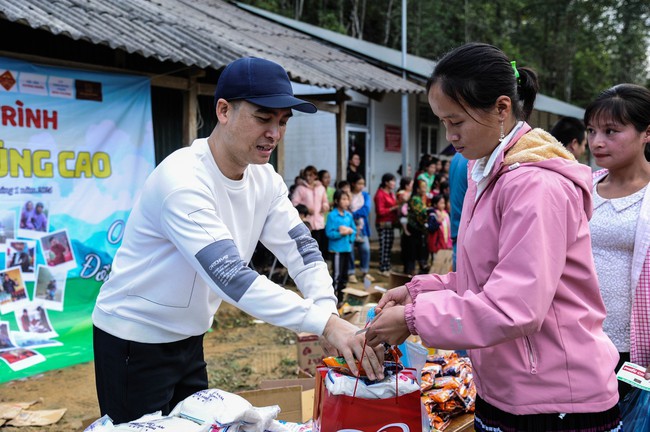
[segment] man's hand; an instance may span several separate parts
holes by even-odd
[[[382,297],[375,308],[376,313],[379,314],[384,309],[399,305],[405,306],[404,305],[412,303],[412,299],[408,290],[405,285],[404,285],[388,290]]]
[[[335,347],[330,344],[324,336],[320,336],[319,338],[319,342],[323,350],[325,357],[335,356],[339,355]]]
[[[323,335],[329,345],[333,346],[345,359],[351,371],[354,375],[358,376],[359,372],[354,359],[361,359],[365,340],[364,334],[356,335],[359,329],[352,324],[332,314],[326,325]],[[373,380],[378,379],[383,379],[383,360],[384,347],[380,345],[372,345],[368,343],[364,352],[363,357],[362,365],[366,372],[369,379]]]
[[[410,336],[410,332],[406,323],[404,312],[405,312],[405,306],[394,306],[384,310],[375,317],[370,324],[366,333],[366,338],[368,345],[378,345],[384,343],[391,345],[398,345],[404,342]]]

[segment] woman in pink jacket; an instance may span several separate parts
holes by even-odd
[[[318,179],[318,170],[313,166],[309,165],[302,170],[301,175],[301,181],[294,190],[291,199],[293,205],[303,204],[307,207],[309,214],[306,219],[310,224],[312,236],[317,242],[320,250],[323,256],[327,256],[328,251],[327,244],[327,238],[325,234],[325,221],[324,214],[330,210],[327,196],[327,192],[325,188]]]
[[[525,121],[531,113],[538,86],[536,74],[528,68],[516,68],[498,48],[473,42],[453,50],[438,63],[427,85],[430,106],[446,128],[446,138],[469,160],[471,177],[463,205],[458,242],[457,271],[444,275],[429,274],[414,277],[410,283],[389,291],[378,304],[378,314],[367,332],[368,343],[401,343],[411,334],[418,334],[427,346],[448,349],[469,349],[477,390],[475,431],[619,431],[621,426],[615,373],[618,353],[602,328],[605,313],[592,258],[588,220],[591,215],[591,169],[578,163],[549,133],[530,127]]]

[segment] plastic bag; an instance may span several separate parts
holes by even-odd
[[[621,404],[621,411],[624,431],[645,432],[650,432],[650,392],[639,388],[635,388],[628,393]]]
[[[230,393],[217,389],[206,389],[195,393],[177,404],[170,414],[170,416],[177,416],[194,421],[200,424],[211,424],[216,422],[221,425],[227,425],[240,421],[247,411],[253,406],[241,396]]]
[[[413,371],[409,370],[403,372],[399,372],[397,376],[395,375],[386,376],[382,381],[377,381],[371,384],[367,384],[364,380],[358,380],[357,378],[341,374],[334,370],[329,370],[325,382],[326,388],[332,395],[342,395],[353,396],[364,399],[387,399],[396,397],[396,388],[397,386],[398,396],[409,394],[420,390],[420,386],[413,377]]]

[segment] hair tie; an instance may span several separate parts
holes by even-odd
[[[516,79],[518,84],[520,83],[519,81],[520,75],[519,71],[517,69],[516,65],[516,61],[511,61],[511,65],[513,69],[514,73]]]

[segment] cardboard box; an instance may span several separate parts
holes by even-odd
[[[346,320],[356,326],[363,329],[366,325],[367,318],[369,310],[377,306],[377,303],[367,303],[361,306],[344,306],[342,313],[342,318]]]
[[[303,423],[312,418],[313,412],[315,378],[299,378],[295,379],[269,380],[260,382],[260,389],[240,392],[238,394],[250,402],[253,406],[260,407],[272,405],[279,405],[281,409],[278,419],[290,422]]]
[[[321,364],[321,360],[325,357],[322,347],[320,345],[319,336],[308,333],[299,333],[297,336],[297,355],[299,368],[314,376],[316,372],[316,367]]]
[[[405,284],[411,281],[412,276],[406,274],[393,271],[391,271],[390,274],[390,278],[389,283],[391,288],[400,286]]]
[[[341,291],[345,294],[344,295],[343,301],[348,303],[353,306],[358,305],[364,305],[368,303],[377,303],[381,298],[386,291],[386,289],[382,287],[376,286],[372,286],[365,290],[361,290],[353,288],[346,288]]]

